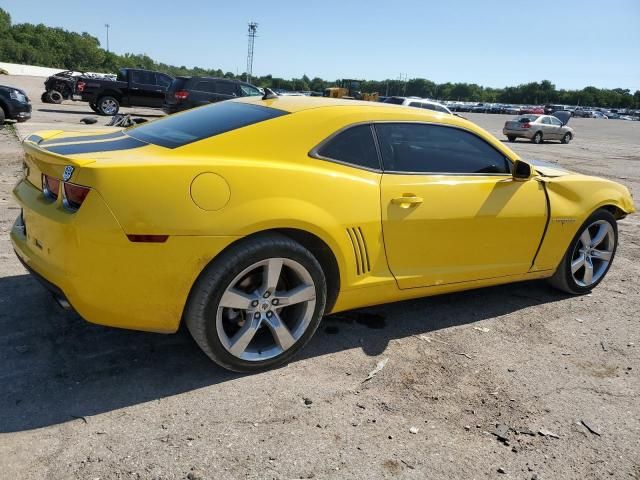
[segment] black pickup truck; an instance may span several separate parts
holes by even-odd
[[[173,80],[171,76],[163,73],[138,69],[124,68],[119,70],[116,80],[100,79],[81,77],[77,79],[74,100],[79,100],[89,102],[91,108],[97,113],[104,115],[115,115],[119,110],[120,106],[134,106],[158,108],[162,108],[166,90]]]

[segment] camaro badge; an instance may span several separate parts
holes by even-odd
[[[65,166],[63,174],[63,181],[67,182],[71,178],[74,171],[74,167],[72,166]]]

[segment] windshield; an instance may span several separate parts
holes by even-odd
[[[190,143],[281,116],[288,112],[272,108],[256,105],[228,101],[213,104],[187,111],[183,113],[170,116],[126,130],[127,135],[145,142],[169,148],[176,148]]]

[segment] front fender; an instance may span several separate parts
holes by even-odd
[[[635,207],[629,190],[622,185],[612,181],[594,177],[579,175],[568,175],[549,179],[545,183],[550,205],[550,217],[547,231],[534,265],[534,270],[555,270],[563,257],[571,241],[581,226],[592,213],[601,208],[613,206],[626,214],[635,213]]]

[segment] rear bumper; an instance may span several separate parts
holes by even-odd
[[[79,315],[89,322],[121,328],[169,333],[177,330],[191,287],[202,270],[220,251],[234,241],[236,237],[169,237],[166,243],[131,243],[98,192],[92,189],[79,211],[73,213],[66,211],[59,203],[46,201],[40,190],[23,179],[14,189],[14,197],[23,208],[24,226],[17,220],[10,234],[15,253],[28,269],[44,280],[45,287],[54,292],[58,299],[65,299]]]
[[[180,111],[185,110],[181,105],[175,104],[170,104],[164,103],[162,107],[163,112],[170,114],[176,113]]]
[[[526,138],[530,139],[532,138],[534,134],[534,130],[532,129],[526,129],[516,130],[504,128],[503,130],[503,134],[508,137]]]

